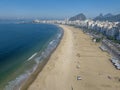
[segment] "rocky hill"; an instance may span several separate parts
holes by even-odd
[[[104,15],[104,16],[101,14],[95,18],[94,17],[95,22],[96,20],[103,21],[107,21],[116,22],[120,22],[120,14],[114,15],[113,15],[109,13],[109,14]]]
[[[81,20],[85,20],[86,18],[86,16],[82,13],[79,14],[70,18],[69,21]]]

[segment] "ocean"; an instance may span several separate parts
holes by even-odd
[[[41,64],[43,60],[50,55],[51,52],[56,48],[58,43],[59,43],[60,39],[62,36],[62,29],[56,25],[46,24],[34,24],[30,23],[26,24],[21,24],[9,23],[5,24],[1,23],[0,26],[0,90],[14,90],[15,87],[19,87],[22,81],[23,81],[29,77],[36,69],[40,62]]]

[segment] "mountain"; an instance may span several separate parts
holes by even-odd
[[[103,14],[100,14],[100,15],[94,18],[94,20],[98,20],[102,21],[104,17]]]
[[[110,13],[109,13],[105,15],[103,16],[105,17],[110,17],[114,16]]]
[[[82,13],[79,14],[70,18],[69,21],[81,20],[85,20],[86,18],[86,16]]]
[[[95,21],[97,20],[102,21],[107,21],[116,22],[120,22],[120,14],[114,15],[113,15],[109,13],[103,16],[101,16],[101,14],[92,20],[96,20]]]

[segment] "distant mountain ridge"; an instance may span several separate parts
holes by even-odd
[[[82,20],[86,20],[86,16],[82,13],[79,14],[70,18],[69,21]]]
[[[93,19],[93,20],[97,21],[96,20],[102,21],[106,21],[117,22],[117,21],[120,22],[120,14],[114,15],[113,15],[109,13],[103,16],[102,14],[101,14]]]
[[[109,13],[105,15],[103,16],[105,17],[110,17],[114,16],[110,13]]]

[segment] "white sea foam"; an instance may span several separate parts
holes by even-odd
[[[8,84],[5,88],[4,90],[15,90],[15,88],[19,87],[19,86],[23,81],[24,83],[24,81],[30,74],[31,73],[26,73],[24,74],[23,74],[19,76],[14,80],[8,83]]]
[[[49,44],[51,44],[55,41],[53,39]]]
[[[35,53],[26,61],[29,61],[37,55],[37,53]]]

